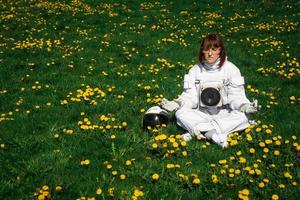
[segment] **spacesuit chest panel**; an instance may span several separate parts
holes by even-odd
[[[227,98],[228,94],[227,84],[228,82],[224,68],[212,72],[208,72],[204,70],[199,70],[195,77],[195,85],[197,89],[198,97],[199,100],[198,105],[199,109],[201,107],[212,108],[221,107],[227,104],[228,102]]]

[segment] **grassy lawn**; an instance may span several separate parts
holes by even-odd
[[[300,129],[300,65],[299,1],[254,1],[179,1],[145,1],[41,0],[22,0],[2,1],[0,7],[0,164],[0,199],[235,199],[299,199],[300,153],[299,137]],[[232,133],[229,139],[230,147],[225,150],[208,141],[196,139],[188,143],[183,142],[179,136],[184,133],[173,121],[166,126],[146,131],[141,128],[142,116],[148,108],[157,104],[164,97],[170,99],[176,98],[182,91],[184,74],[196,63],[201,39],[206,34],[217,31],[223,36],[229,60],[238,66],[246,81],[246,92],[249,99],[256,98],[262,106],[261,111],[251,117],[259,124],[248,127],[243,133]]]

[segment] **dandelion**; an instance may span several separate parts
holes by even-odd
[[[122,174],[118,177],[122,180],[125,180],[126,179],[126,175],[124,174]]]
[[[266,129],[265,132],[267,134],[271,134],[273,132],[269,129]]]
[[[251,134],[247,134],[246,137],[247,141],[250,142],[254,139],[252,137]]]
[[[257,176],[261,175],[262,171],[261,173],[261,170],[257,169],[253,170],[255,171],[256,175],[259,175]]]
[[[155,143],[153,143],[152,146],[153,149],[157,149],[158,147],[159,146]]]
[[[155,173],[152,175],[152,180],[157,181],[159,178],[160,177],[159,174]]]
[[[250,193],[248,189],[244,189],[240,191],[239,192],[239,196],[238,194],[239,199],[248,199],[248,197]]]
[[[255,129],[256,132],[260,132],[262,129],[259,127]]]
[[[181,147],[182,145],[183,147],[187,145],[188,144],[184,141],[182,141],[181,143]]]
[[[127,160],[125,163],[126,166],[129,166],[133,163],[132,162],[131,160]]]
[[[233,178],[235,175],[233,173],[229,173],[228,177],[229,176],[231,178]]]
[[[289,100],[294,101],[296,100],[296,97],[295,96],[291,96],[290,95]]]
[[[268,153],[269,151],[269,149],[268,148],[264,148],[263,151],[264,153]]]
[[[259,142],[259,146],[261,147],[265,147],[266,146],[264,142]]]
[[[49,186],[45,185],[42,187],[42,190],[46,191],[49,190]]]
[[[275,140],[275,145],[280,146],[281,144],[281,143],[278,139],[276,142]]]
[[[219,164],[226,164],[228,162],[225,160],[219,160]]]
[[[144,196],[144,194],[141,190],[137,189],[135,189],[134,192],[134,196],[136,197],[140,197]]]
[[[239,159],[239,163],[246,163],[247,160],[245,159],[247,158],[241,157]]]
[[[102,193],[102,189],[100,188],[99,187],[96,191],[97,196],[98,195],[101,195]]]
[[[82,160],[81,163],[82,166],[88,166],[90,164],[90,160]]]
[[[293,179],[293,177],[289,172],[285,172],[284,175],[284,177],[289,179]]]
[[[108,195],[110,196],[114,196],[114,188],[112,187],[113,188],[109,188],[108,191]]]
[[[113,176],[117,175],[119,173],[115,170],[111,172]]]
[[[200,180],[199,178],[194,178],[192,182],[193,184],[198,185],[199,185],[201,181]]]
[[[167,166],[167,169],[171,169],[175,167],[175,165],[173,164],[167,164],[166,168]]]
[[[218,178],[214,173],[211,177],[212,182],[214,183],[218,183],[219,179],[218,181]]]
[[[255,153],[255,149],[254,148],[250,148],[249,151],[252,155],[253,154]]]
[[[275,156],[279,156],[280,155],[280,151],[279,150],[275,150],[274,153]]]
[[[279,198],[280,197],[276,194],[273,194],[272,196],[272,200],[278,200]]]
[[[171,145],[175,148],[177,148],[179,146],[177,142],[175,142]]]
[[[112,165],[111,164],[107,164],[106,167],[107,169],[111,169],[112,167]]]
[[[264,182],[260,182],[258,186],[260,188],[264,188],[265,186]]]

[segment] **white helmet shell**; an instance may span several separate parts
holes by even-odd
[[[143,119],[142,124],[143,128],[147,129],[149,127],[154,127],[159,126],[164,124],[167,125],[169,121],[169,119],[167,113],[168,113],[167,111],[163,109],[158,106],[154,106],[148,109],[143,117]]]

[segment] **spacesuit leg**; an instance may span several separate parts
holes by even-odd
[[[175,114],[177,120],[177,124],[189,132],[192,136],[196,136],[201,135],[200,132],[214,129],[214,127],[211,123],[211,116],[207,114],[197,110],[193,109],[189,109],[185,108],[186,109],[179,109]]]
[[[215,120],[219,126],[222,133],[229,133],[246,129],[249,125],[248,119],[244,113],[237,111],[229,111],[225,110],[221,112],[216,116]]]
[[[219,114],[214,117],[214,126],[216,127],[216,131],[215,133],[210,135],[213,141],[222,146],[223,144],[227,142],[228,135],[233,132],[243,130],[249,126],[248,119],[244,113],[238,111],[234,111],[222,110]]]

